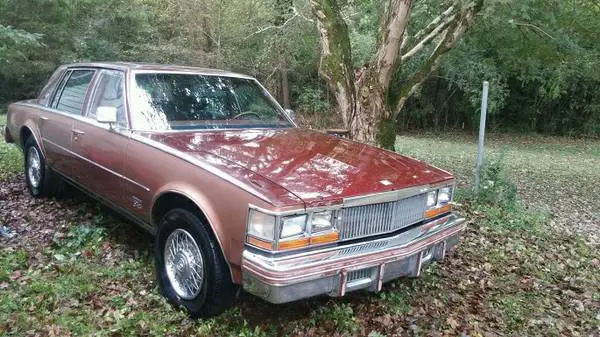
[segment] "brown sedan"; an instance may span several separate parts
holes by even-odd
[[[155,234],[155,257],[158,281],[165,296],[173,303],[184,306],[193,317],[205,317],[217,314],[229,307],[239,287],[272,303],[282,303],[322,294],[337,296],[359,289],[379,291],[385,282],[404,276],[418,276],[424,263],[443,258],[455,246],[464,227],[464,221],[450,211],[455,181],[451,174],[413,159],[366,145],[300,128],[255,79],[249,76],[214,70],[172,66],[114,63],[88,63],[62,66],[54,74],[36,99],[14,103],[8,107],[8,124],[4,130],[6,142],[14,142],[24,149],[27,185],[33,197],[51,196],[59,192],[64,181],[74,185]]]

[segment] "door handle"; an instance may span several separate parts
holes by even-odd
[[[41,116],[38,118],[42,121],[46,121],[50,118],[43,116]]]
[[[73,141],[77,141],[79,137],[85,134],[86,133],[82,131],[77,129],[72,129],[72,133],[73,137],[72,136]]]

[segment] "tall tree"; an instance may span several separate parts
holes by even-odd
[[[483,0],[456,0],[446,5],[445,9],[426,26],[413,35],[409,35],[407,29],[413,4],[413,0],[385,0],[379,24],[376,52],[372,59],[366,64],[357,69],[353,67],[348,27],[342,13],[342,8],[337,0],[309,0],[320,33],[321,53],[320,74],[325,79],[335,96],[339,111],[346,128],[350,131],[351,137],[359,141],[390,147],[391,138],[380,132],[388,127],[402,109],[408,97],[415,93],[431,73],[441,65],[442,58],[457,42],[474,20],[483,5]],[[402,65],[423,52],[429,52],[429,56],[421,63],[419,68],[406,78],[398,79],[396,74]],[[398,90],[394,90],[394,95],[389,94],[394,81],[399,81]],[[428,47],[433,44],[433,48]]]

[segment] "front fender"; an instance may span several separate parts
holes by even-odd
[[[160,197],[166,194],[171,193],[180,195],[192,201],[205,217],[220,247],[222,253],[228,263],[232,278],[235,282],[237,275],[241,280],[241,276],[240,272],[234,272],[230,263],[234,257],[230,256],[229,241],[225,232],[224,227],[219,221],[215,206],[206,195],[196,188],[192,187],[188,184],[181,182],[170,182],[158,189],[152,199],[152,205],[148,218],[153,219],[153,213]],[[151,225],[156,226],[159,224],[154,223]]]

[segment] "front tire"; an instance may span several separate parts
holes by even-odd
[[[48,167],[42,152],[33,137],[29,137],[24,144],[25,173],[27,186],[30,193],[33,197],[50,197],[57,196],[63,188],[63,183],[61,178]]]
[[[217,315],[231,307],[238,287],[232,282],[228,266],[212,233],[206,224],[194,213],[184,209],[173,209],[165,214],[159,226],[155,239],[155,264],[157,272],[157,278],[163,295],[172,303],[178,306],[183,306],[193,318],[205,318]]]

